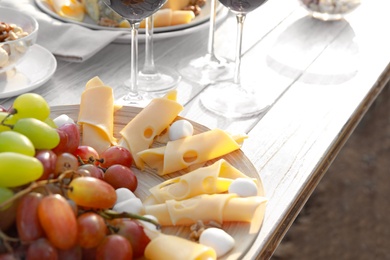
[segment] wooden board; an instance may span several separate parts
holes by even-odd
[[[260,230],[264,215],[265,206],[258,209],[251,223],[244,223],[232,222],[223,224],[223,229],[235,239],[235,246],[231,252],[220,259],[240,259],[244,257],[247,251],[252,245]],[[146,169],[142,172],[135,168],[133,170],[137,176],[138,180],[138,186],[135,194],[143,201],[149,194],[149,188],[165,180],[185,173],[184,170],[176,173],[163,176],[158,175],[151,169]],[[264,196],[264,191],[261,179],[257,171],[250,161],[240,149],[222,157],[227,161],[246,175],[257,179],[259,184],[259,195]],[[141,108],[131,107],[126,106],[115,112],[114,119],[114,136],[120,139],[119,131],[133,118],[141,111]],[[79,110],[79,105],[68,105],[64,106],[55,106],[51,108],[51,117],[54,118],[62,114],[65,114],[77,121]],[[179,227],[163,227],[162,232],[169,234],[177,235],[185,238],[189,238],[190,230],[188,226],[181,226]],[[194,130],[194,134],[200,133],[209,130],[205,126],[189,120],[193,124]],[[209,165],[221,158],[217,158],[205,164]],[[153,144],[155,147],[157,144]]]

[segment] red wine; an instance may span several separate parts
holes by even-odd
[[[116,12],[123,17],[133,22],[139,22],[155,13],[158,9],[159,10],[166,1],[167,0],[103,0],[107,5]]]
[[[221,3],[225,6],[229,8],[232,12],[239,13],[247,13],[252,11],[260,6],[266,2],[268,0],[220,0]]]

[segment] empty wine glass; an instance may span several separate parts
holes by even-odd
[[[196,58],[192,60],[187,64],[181,67],[179,70],[183,77],[201,84],[207,84],[213,82],[218,79],[222,80],[229,76],[230,76],[231,64],[228,60],[221,57],[216,57],[214,50],[214,39],[216,22],[216,18],[218,1],[216,0],[211,0],[210,3],[209,33],[208,37],[207,52],[206,54],[200,57]]]
[[[125,87],[129,89],[130,92],[116,102],[126,105],[133,105],[142,106],[146,103],[143,97],[138,90],[138,31],[140,23],[142,20],[152,15],[162,7],[166,0],[136,0],[138,1],[130,0],[103,0],[105,4],[120,15],[129,22],[131,30],[131,64],[130,79],[124,82]]]
[[[254,87],[248,88],[250,86],[242,86],[240,79],[241,53],[243,28],[245,18],[247,13],[252,11],[266,2],[268,0],[219,0],[222,4],[229,8],[232,13],[236,14],[237,24],[237,34],[236,53],[234,75],[233,79],[219,82],[215,84],[211,84],[201,95],[200,99],[204,107],[213,112],[219,115],[232,118],[252,116],[261,112],[269,105],[259,98],[256,94]]]
[[[154,60],[153,38],[154,24],[154,16],[152,15],[147,17],[145,21],[145,61],[143,67],[139,72],[138,77],[138,89],[150,93],[159,93],[164,92],[175,87],[182,77],[173,69],[163,66],[159,65],[155,65]]]

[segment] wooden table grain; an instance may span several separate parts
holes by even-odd
[[[270,102],[269,108],[258,116],[234,120],[214,115],[205,110],[199,103],[199,94],[209,86],[188,81],[185,75],[177,87],[178,101],[186,107],[181,115],[211,128],[220,128],[237,133],[246,133],[250,136],[241,149],[257,169],[263,181],[266,193],[269,200],[262,228],[255,242],[247,254],[247,259],[269,259],[294,220],[340,150],[372,103],[390,79],[390,17],[387,13],[390,8],[390,0],[362,1],[362,5],[339,21],[325,22],[310,18],[305,9],[295,0],[269,0],[266,4],[247,15],[244,30],[242,68],[243,77],[250,77]],[[60,60],[54,75],[47,83],[33,91],[44,96],[51,106],[60,105],[78,104],[86,82],[94,76],[98,76],[117,93],[116,87],[130,75],[130,50],[129,45],[114,43],[106,47],[90,59],[82,63],[71,63]],[[207,28],[189,35],[157,40],[154,45],[156,63],[178,68],[193,58],[206,53],[208,32]],[[217,28],[215,39],[215,52],[219,55],[233,60],[236,34],[236,19],[230,13]],[[10,106],[14,98],[0,99],[0,105]],[[139,46],[141,65],[144,55],[144,45]]]

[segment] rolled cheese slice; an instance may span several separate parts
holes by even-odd
[[[156,169],[159,175],[163,175],[187,168],[192,165],[201,163],[227,154],[241,148],[242,143],[246,136],[235,136],[235,138],[226,132],[220,129],[215,129],[195,135],[172,141],[167,142],[166,146],[147,149],[138,153],[139,158],[152,168]]]
[[[105,86],[99,77],[95,77],[88,81],[84,90],[81,96],[80,109],[77,123],[80,124],[82,129],[82,139],[81,143],[84,145],[88,145],[96,149],[99,154],[112,145],[115,145],[117,140],[113,135],[114,121],[114,102],[113,91],[111,87]]]
[[[149,189],[151,194],[144,202],[144,204],[154,204],[163,203],[168,200],[182,200],[204,194],[208,194],[223,193],[228,191],[230,185],[236,178],[247,178],[252,180],[258,186],[258,181],[249,177],[234,167],[224,159],[220,159],[212,165],[200,168],[178,177],[167,180]]]
[[[182,110],[183,106],[175,101],[177,92],[175,90],[168,92],[163,98],[155,98],[120,131],[122,138],[119,143],[129,149],[136,165],[140,169],[144,169],[144,162],[139,158],[138,153],[149,148],[153,142],[155,137],[161,133],[169,126]]]
[[[159,233],[154,235],[154,236],[148,244],[145,249],[144,256],[146,259],[153,260],[167,259],[172,260],[212,260],[217,258],[215,250],[213,248],[176,236]]]
[[[159,223],[164,226],[190,225],[195,223],[199,220],[206,222],[215,221],[221,224],[226,221],[243,222],[251,222],[253,217],[258,209],[265,212],[265,207],[267,200],[265,197],[258,196],[248,197],[239,197],[235,194],[213,194],[211,195],[205,194],[181,201],[169,200],[162,204],[150,205],[145,205],[145,214],[152,215],[157,218]]]

